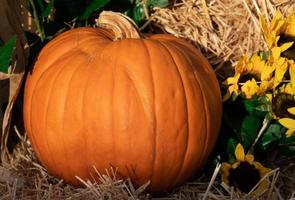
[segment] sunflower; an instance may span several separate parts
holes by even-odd
[[[260,77],[262,73],[266,74],[265,69],[264,70],[266,63],[258,54],[255,54],[250,57],[246,56],[241,57],[235,66],[234,65],[235,74],[233,77],[229,77],[222,83],[228,86],[227,92],[223,99],[224,101],[228,99],[233,95],[237,96],[238,95],[242,92],[246,97],[246,98],[250,98],[259,91],[262,91],[262,89],[259,90],[259,86],[257,85],[256,81]],[[264,86],[265,87],[266,86],[266,82],[265,81]],[[243,85],[240,88],[239,85]]]
[[[287,109],[290,114],[294,116],[294,118],[282,118],[278,120],[280,124],[287,128],[288,130],[286,132],[286,136],[288,137],[292,137],[290,136],[295,135],[295,107],[292,107]]]
[[[251,56],[242,56],[234,67],[235,75],[232,77],[228,77],[224,83],[227,87],[227,92],[223,99],[224,101],[228,99],[232,96],[234,100],[236,96],[241,95],[248,99],[259,96],[262,96],[269,92],[273,93],[277,93],[278,88],[287,84],[289,84],[287,88],[288,92],[295,90],[295,18],[295,14],[284,18],[281,12],[277,11],[269,24],[267,24],[265,19],[261,15],[260,20],[261,28],[265,39],[269,49],[268,51],[261,51]]]
[[[286,21],[283,17],[282,13],[279,11],[277,11],[274,16],[270,24],[268,25],[266,22],[265,18],[262,16],[260,16],[260,25],[266,42],[269,49],[270,49],[275,46],[277,46],[277,43],[280,37],[280,35],[283,31],[285,29],[283,29],[286,24]]]
[[[269,49],[273,48],[278,46],[278,43],[283,43],[283,41],[287,39],[288,40],[293,39],[291,38],[295,36],[295,14],[291,15],[286,18],[285,19],[280,11],[276,11],[276,12],[269,26],[266,22],[265,18],[262,16],[260,16],[260,25],[266,42]]]
[[[271,169],[265,167],[257,161],[254,161],[254,156],[250,154],[245,154],[243,146],[241,144],[237,144],[235,151],[235,156],[237,161],[231,165],[232,164],[226,163],[227,162],[222,163],[222,181],[229,186],[233,187],[236,189],[245,193],[248,193],[260,182],[259,186],[250,194],[257,195],[262,194],[267,188],[269,184],[266,179],[260,181],[267,173],[271,171]]]

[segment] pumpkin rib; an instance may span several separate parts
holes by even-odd
[[[111,127],[112,143],[112,147],[114,150],[112,151],[116,152],[113,154],[114,163],[117,163],[114,165],[117,165],[118,161],[118,155],[117,157],[118,152],[117,145],[116,146],[117,138],[117,134],[115,130],[114,132],[114,117],[115,115],[114,102],[115,94],[114,96],[116,84],[116,76],[115,76],[118,65],[118,59],[114,59],[115,60],[114,65],[113,63],[111,67],[112,73],[112,84],[111,82],[112,87],[110,93],[112,94],[111,97],[111,104],[110,102],[111,108]],[[118,54],[118,52],[120,49],[121,42],[118,43],[119,47],[115,49],[112,53],[114,57],[115,58],[117,58]]]
[[[62,120],[62,133],[61,137],[63,141],[64,148],[65,154],[65,157],[69,157],[70,156],[66,156],[72,150],[68,150],[66,146],[65,145],[65,130],[64,132],[65,126],[65,119],[64,121],[65,116],[66,102],[68,98],[69,92],[70,87],[73,80],[76,74],[80,71],[81,67],[81,66],[78,66],[76,70],[72,73],[71,77],[68,82],[67,89],[64,90],[67,91],[65,95],[65,102],[63,103],[64,113],[61,122]],[[85,59],[87,63],[86,64],[82,66],[84,68],[88,67],[93,61],[93,60],[98,53],[98,52],[93,56],[95,57],[90,56],[87,52],[86,56],[87,58]],[[85,150],[85,152],[89,152],[87,150],[88,145],[87,144],[88,137],[86,137],[86,133],[84,131],[83,134],[82,132],[84,140],[83,139],[84,146],[83,150]],[[89,77],[88,75],[86,83],[84,85],[83,93],[82,98],[82,102],[85,102],[85,97],[86,89],[88,86],[89,81]],[[89,163],[89,157],[87,156],[89,154],[87,154],[85,155],[84,155],[83,159],[85,159],[85,163]],[[72,168],[72,165],[67,165],[69,170],[72,171],[76,171],[70,168]],[[84,106],[80,109],[82,110],[81,112],[83,117],[84,116],[85,111],[83,113]],[[82,117],[82,118],[82,123],[84,127],[85,122],[84,118]],[[84,53],[84,51],[80,49],[79,50]],[[84,105],[84,103],[81,104]],[[67,164],[69,163],[67,162],[66,162]],[[68,160],[67,158],[65,159]]]
[[[56,48],[57,47],[61,46],[65,47],[64,46],[65,41],[68,41],[79,40],[79,41],[71,47],[69,47],[70,49],[70,51],[75,49],[76,48],[80,48],[84,43],[90,41],[88,40],[93,40],[93,42],[100,41],[100,42],[97,43],[100,45],[108,45],[103,43],[111,42],[111,40],[109,39],[104,38],[101,34],[98,34],[98,31],[94,32],[95,31],[89,31],[85,33],[90,34],[92,35],[87,35],[87,37],[82,34],[84,39],[85,37],[87,38],[81,41],[80,39],[81,37],[81,31],[80,29],[85,29],[83,28],[77,28],[80,30],[75,30],[79,33],[77,33],[71,37],[67,36],[67,34],[63,35],[64,34],[59,35],[56,39],[49,42],[44,48],[38,57],[38,59],[41,59],[47,55],[44,55],[48,52],[54,51]],[[58,60],[55,60],[51,62],[51,64],[57,61]],[[64,55],[60,53],[59,57],[61,57]],[[64,54],[65,54],[69,52],[65,50]],[[102,43],[101,39],[102,40],[104,41]],[[42,68],[44,68],[43,65]]]
[[[206,91],[205,86],[209,86],[205,84],[208,83],[212,85],[215,90],[214,89],[215,94],[219,94],[219,90],[215,87],[219,85],[218,84],[216,80],[215,82],[209,75],[210,81],[210,83],[203,80],[200,76],[196,71],[197,70],[193,70],[194,75],[198,82],[201,89],[201,91],[200,89],[203,99],[203,106],[205,110],[206,122],[206,133],[207,131],[204,148],[205,146],[205,148],[203,152],[211,152],[213,147],[213,145],[209,145],[210,142],[209,139],[210,138],[217,140],[217,137],[214,138],[214,135],[217,135],[216,131],[210,126],[210,122],[211,118],[215,118],[211,115],[214,115],[214,113],[210,112],[211,110],[206,99],[210,98],[210,95],[204,93],[204,91]],[[204,154],[202,154],[201,163],[203,163],[208,157],[208,155]],[[202,65],[206,66],[206,69],[210,71],[211,70],[212,70],[209,63],[205,63]],[[203,56],[200,54],[195,55],[202,59],[199,57]],[[191,51],[195,56],[194,52],[191,50],[196,50],[190,48]],[[207,74],[206,70],[204,68],[204,74]],[[215,124],[218,126],[220,126],[220,124]],[[219,104],[214,106],[218,106],[219,108]],[[182,53],[185,57],[186,55]],[[221,97],[220,100],[219,102],[221,102]],[[210,87],[211,89],[213,88],[211,87]],[[217,102],[216,99],[215,102]]]
[[[155,126],[154,123],[155,120],[153,119],[149,119],[151,118],[149,112],[148,113],[145,105],[144,107],[145,101],[142,100],[142,93],[141,93],[139,88],[135,85],[137,85],[136,82],[129,71],[129,70],[126,69],[128,67],[125,68],[125,71],[126,75],[131,84],[130,84],[133,89],[134,89],[136,98],[137,98],[143,113],[148,124],[150,124],[150,127],[154,127]],[[153,158],[151,162],[154,163],[155,157],[154,155],[155,147],[154,147],[149,150],[152,152],[153,152]],[[154,171],[152,170],[150,170],[150,172],[148,176],[146,177],[152,177]],[[149,164],[153,167],[155,165],[153,164]],[[154,128],[150,129],[153,130]],[[150,113],[155,113],[153,112],[152,112]],[[152,136],[151,138],[153,138]],[[130,174],[132,174],[131,172]]]
[[[206,121],[207,126],[206,131],[207,129],[205,148],[204,152],[211,152],[213,147],[207,144],[209,144],[209,138],[212,138],[212,135],[217,135],[213,132],[217,131],[215,130],[211,127],[209,126],[210,122],[210,118],[214,118],[211,116],[215,114],[213,112],[212,115],[208,116],[208,113],[211,114],[211,110],[205,97],[210,98],[210,94],[205,95],[204,92],[205,90],[206,92],[205,85],[207,85],[202,83],[208,83],[214,87],[210,87],[211,89],[213,88],[215,94],[220,94],[220,90],[218,88],[218,82],[213,80],[211,76],[208,76],[210,81],[210,83],[206,81],[204,82],[202,78],[200,78],[200,75],[194,70],[193,72],[195,77],[199,80],[200,85],[203,98],[203,102],[205,103],[204,107],[206,111],[205,113],[207,116],[207,123]],[[202,64],[206,67],[203,71],[203,72],[206,76],[209,72],[215,73],[214,72],[207,61],[202,61],[207,63]],[[191,53],[191,54],[196,56],[200,58],[198,59],[201,60],[201,57],[204,57],[200,54],[196,54],[196,49],[193,48],[188,46]],[[203,157],[201,161],[202,162],[206,159],[205,157],[207,156],[203,155]],[[217,95],[220,96],[220,101],[218,101],[218,102],[221,102],[221,95]],[[220,105],[214,105],[216,106],[221,107]],[[215,140],[217,140],[217,137],[215,137]],[[216,124],[219,126],[220,126],[220,124]],[[182,55],[186,56],[185,54]],[[214,101],[217,102],[217,101],[216,100]]]
[[[42,75],[48,70],[53,67],[56,67],[56,64],[63,61],[64,59],[64,57],[71,57],[77,50],[77,48],[73,48],[75,49],[71,49],[68,51],[64,52],[64,54],[62,54],[55,60],[49,64],[48,65],[44,65],[43,62],[41,66],[39,63],[41,62],[42,58],[39,57],[41,56],[38,56],[36,64],[36,68],[33,69],[32,73],[38,73],[38,79],[42,78]],[[36,86],[36,84],[38,80],[36,80],[34,85]]]
[[[47,147],[50,159],[54,162],[50,162],[54,165],[53,168],[55,168],[56,163],[54,157],[54,156],[51,150],[49,143],[47,139],[48,137],[46,133],[47,121],[47,116],[48,106],[50,102],[52,92],[51,94],[52,89],[53,91],[53,86],[58,75],[58,72],[60,72],[63,70],[63,66],[65,66],[70,60],[71,56],[69,56],[66,61],[65,59],[63,65],[59,68],[57,72],[55,72],[54,77],[51,84],[49,86],[48,84],[49,90],[49,94],[47,97],[47,101],[45,101],[44,106],[46,108],[44,114],[44,119],[43,129],[45,129],[45,131],[43,133],[43,137],[45,138],[45,142],[44,142]],[[38,77],[40,78],[36,81],[35,86],[37,86],[45,75],[47,73],[43,73]],[[36,92],[36,88],[34,88],[32,96],[32,97],[36,96],[33,94]],[[53,167],[51,166],[47,166],[48,163],[46,163],[46,165],[49,169]],[[33,104],[33,98],[31,101],[31,108]],[[34,133],[30,135],[32,135],[34,139]],[[34,112],[31,112],[31,116],[33,113]],[[32,115],[30,118],[32,119]],[[40,153],[40,149],[41,149],[40,147],[39,151]],[[36,141],[36,140],[37,139],[33,140]]]
[[[63,101],[60,101],[58,105],[59,109],[62,109],[63,111],[61,117],[61,126],[57,129],[60,129],[60,139],[61,139],[60,143],[63,147],[62,146],[63,151],[63,155],[65,158],[66,162],[60,163],[68,170],[65,170],[66,174],[59,174],[59,176],[62,176],[67,174],[67,173],[72,171],[71,168],[69,161],[68,163],[69,154],[65,145],[65,141],[64,136],[65,132],[63,130],[64,124],[64,120],[65,105],[65,101],[67,100],[66,96],[65,96]],[[53,89],[55,88],[59,88],[58,81],[56,81],[56,80],[65,78],[64,77],[64,73],[61,73],[64,71],[62,70],[67,71],[67,67],[69,64],[73,59],[72,57],[72,59],[60,68],[63,69],[59,71],[54,79],[53,83],[51,87],[51,91],[55,90]],[[46,113],[46,116],[49,116],[48,111],[49,113],[50,104],[52,104],[52,100],[53,98],[52,96],[53,92],[50,92],[49,102],[46,107],[47,109],[45,113]],[[70,80],[72,79],[75,72],[79,71],[80,66],[74,66],[77,68],[72,70],[74,71],[71,73]],[[69,85],[69,81],[66,83],[67,85],[64,90],[66,95]],[[48,122],[48,117],[44,120],[48,125],[47,120]],[[47,133],[47,138],[49,141],[49,136]],[[79,49],[76,50],[79,51]]]
[[[153,159],[152,164],[153,168],[150,178],[151,182],[154,176],[155,168],[155,167],[157,159],[157,120],[155,111],[156,109],[155,105],[156,106],[154,102],[156,102],[155,87],[154,77],[152,67],[152,62],[150,62],[151,58],[151,54],[150,54],[148,45],[144,39],[141,41],[143,45],[146,50],[147,54],[146,54],[148,62],[147,67],[149,69],[150,75],[150,77],[149,75],[151,81],[150,81],[152,85],[152,99],[153,105],[151,106],[153,110],[153,119],[149,120],[152,122],[153,122],[152,127],[154,137],[153,144]]]
[[[103,59],[102,58],[103,52],[113,43],[109,43],[102,47],[98,46],[94,52],[95,52],[94,56],[91,57],[91,58],[85,67],[86,67],[93,63],[95,59],[96,59],[98,55],[100,55],[99,60]],[[92,76],[88,76],[87,78],[87,82],[86,82],[84,90],[83,89],[82,105],[85,105],[84,102],[86,102],[86,96],[87,88],[89,87],[90,81],[90,77]],[[93,167],[96,163],[92,159],[87,156],[86,159],[86,160],[88,164],[87,168],[91,167],[90,168],[89,171],[92,171],[93,169]],[[85,106],[83,106],[81,110],[82,116],[86,116],[86,113]],[[83,138],[87,138],[85,142],[85,149],[88,149],[87,141],[89,140],[88,137],[85,137],[85,133]],[[85,119],[86,118],[82,117],[82,121],[83,127],[86,127]],[[83,128],[83,130],[87,130],[87,128]],[[92,165],[92,166],[89,166],[89,162]],[[101,48],[101,49],[99,52],[98,50]],[[88,161],[91,160],[91,162]],[[101,66],[96,66],[99,67]],[[86,152],[88,152],[87,150]]]
[[[68,40],[72,40],[71,36],[72,37],[75,37],[71,35],[74,33],[64,32],[66,33],[63,33],[57,36],[55,40],[52,40],[47,43],[44,47],[42,51],[41,50],[40,55],[42,55],[47,51],[55,49],[56,46],[60,46],[60,45],[64,44],[64,42]],[[77,30],[76,30],[74,31],[79,31]]]
[[[203,152],[209,152],[207,151],[209,144],[208,146],[209,138],[209,134],[211,137],[211,128],[209,124],[209,118],[210,118],[207,113],[209,113],[208,110],[208,105],[206,101],[205,95],[203,91],[205,89],[202,86],[200,78],[196,74],[195,70],[193,70],[194,76],[196,80],[197,78],[198,84],[199,88],[200,86],[201,95],[203,100],[203,104],[202,104],[205,111],[204,113],[206,121],[205,126],[206,133],[205,136],[205,144],[203,143],[202,142],[203,146],[202,150],[203,149],[204,149]],[[204,154],[201,154],[200,162],[203,163],[203,161],[208,158],[204,158],[207,157],[206,153],[202,153]]]
[[[33,105],[32,107],[33,103],[32,104],[33,100],[33,97],[36,95],[34,95],[36,91],[35,89],[38,84],[41,80],[43,78],[44,78],[45,73],[42,73],[35,82],[36,83],[32,86],[29,87],[34,87],[30,90],[32,91],[30,96],[31,98],[29,99],[30,105],[28,107],[32,109]],[[32,116],[33,112],[30,112],[30,116],[28,116],[29,123],[28,123],[31,131],[32,130],[33,130],[32,120]],[[32,134],[33,140],[34,142],[37,141],[35,137],[34,138],[34,134]],[[36,142],[36,150],[37,148],[40,152],[41,147],[40,149],[38,146]],[[69,53],[69,55],[68,58],[65,59],[69,59],[71,57]],[[32,85],[31,81],[30,83],[27,84]]]
[[[205,145],[203,141],[202,144],[204,144],[202,148],[203,150],[204,148],[206,149],[202,152],[207,152],[208,144],[208,135],[212,135],[210,133],[211,129],[209,130],[210,127],[208,123],[209,122],[209,118],[207,114],[208,110],[209,110],[208,107],[204,93],[204,89],[202,86],[203,80],[199,78],[199,77],[197,74],[195,69],[196,69],[193,65],[193,63],[188,55],[183,53],[179,48],[178,46],[173,43],[174,42],[169,41],[169,43],[179,50],[179,53],[186,58],[192,71],[194,75],[195,82],[199,84],[198,85],[200,89],[199,91],[200,91],[202,98],[203,105],[201,106],[205,109],[204,116],[205,114],[206,124],[205,131],[206,129],[205,140]],[[201,157],[199,162],[203,162],[206,156],[205,154],[201,154]],[[186,45],[185,47],[187,47]]]
[[[63,156],[64,154],[65,160],[67,160],[68,161],[70,156],[69,157],[69,152],[65,144],[65,134],[64,127],[65,119],[64,121],[65,115],[65,106],[67,99],[67,97],[69,89],[70,83],[76,73],[79,71],[80,67],[81,66],[76,66],[76,68],[72,73],[70,77],[71,77],[67,83],[67,85],[64,90],[66,91],[64,101],[59,104],[59,108],[63,107],[63,113],[61,119],[61,134],[60,136],[62,140],[63,152]],[[70,163],[68,162],[64,162],[64,165],[67,170],[64,172],[68,172],[67,173],[72,171]],[[62,79],[62,73],[60,72],[61,73],[56,77],[61,76]],[[49,105],[48,106],[49,108]]]
[[[96,61],[98,59],[101,61],[98,63],[96,62],[94,63],[98,65],[96,66],[90,66],[88,67],[92,68],[96,67],[103,70],[104,69],[110,70],[108,69],[110,69],[112,65],[110,66],[105,64],[103,65],[100,63],[104,63],[104,52],[107,51],[110,46],[114,44],[113,43],[109,43],[100,50],[102,51],[97,51],[97,55],[92,59]],[[97,163],[97,158],[93,157],[91,157],[88,159],[92,161],[90,162],[88,162],[88,166],[86,167],[92,168],[88,171],[90,172],[92,171],[93,173],[93,166],[97,167],[99,170],[99,167],[100,163]],[[98,148],[90,145],[90,151],[87,151],[88,153],[91,152],[90,155],[97,155],[97,149],[99,152],[99,145]],[[94,74],[90,73],[92,74],[89,74],[89,80],[92,79],[90,80],[92,81],[88,81],[88,88],[90,84],[97,80],[94,78]],[[117,167],[110,163],[114,161],[115,160],[111,158],[109,161],[107,168],[112,167],[115,169]],[[89,115],[89,111],[86,110],[87,106],[83,103],[84,106],[83,107],[84,112],[83,116],[87,117],[87,112]],[[85,91],[84,96],[84,101],[88,100],[87,99],[87,90],[83,90]],[[91,141],[92,138],[93,140],[93,134],[90,134],[90,139],[88,137],[88,141]],[[103,76],[104,73],[98,73],[98,76]],[[87,123],[85,120],[87,120],[87,118],[84,119],[84,124],[88,124]],[[101,171],[99,172],[103,173],[105,173],[105,169],[103,169],[103,172]],[[108,145],[112,148],[113,148],[114,145]],[[95,95],[95,99],[97,99],[97,95]],[[94,173],[94,177],[95,176],[98,174]],[[83,130],[89,130],[87,128]],[[111,134],[109,131],[107,134]],[[89,133],[92,132],[90,129]],[[93,179],[93,174],[91,176]],[[109,111],[110,112],[111,112],[110,108]],[[99,131],[97,134],[99,135]],[[98,139],[96,138],[94,137],[94,139]],[[110,90],[109,90],[110,92],[112,91]]]
[[[179,169],[174,183],[171,183],[171,184],[175,185],[175,183],[178,183],[180,175],[182,174],[181,172],[183,171],[184,163],[184,161],[186,158],[188,150],[188,142],[190,138],[190,131],[189,114],[189,110],[187,100],[188,102],[187,96],[187,92],[184,85],[183,81],[183,77],[181,74],[180,69],[179,69],[176,61],[174,57],[174,55],[171,51],[166,45],[166,42],[161,42],[163,41],[159,40],[159,43],[165,48],[172,59],[172,60],[180,78],[183,92],[184,92],[185,103],[186,107],[187,119],[187,135],[186,140],[185,149],[184,153],[182,157],[183,159],[181,163],[181,167]],[[167,186],[170,187],[171,187],[171,185]]]

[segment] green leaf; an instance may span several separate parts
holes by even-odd
[[[254,141],[259,131],[262,124],[262,122],[261,118],[259,118],[253,115],[248,115],[243,119],[240,131],[240,136],[243,143],[243,145],[246,151]]]
[[[148,0],[147,2],[147,6],[151,8],[155,7],[164,8],[168,6],[169,4],[169,0]]]
[[[259,51],[258,54],[262,60],[268,60],[268,59],[270,55],[270,51]]]
[[[295,145],[295,135],[294,135],[290,137],[285,137],[281,140],[279,144],[282,145]],[[285,133],[286,128],[284,131]]]
[[[132,18],[137,25],[143,24],[142,23],[146,18],[146,16],[144,12],[144,9],[142,5],[135,5],[137,6],[133,7]]]
[[[1,48],[0,46],[0,71],[6,73],[8,72],[9,65],[11,61],[12,56],[14,47],[15,47],[16,41],[16,36],[12,36]]]
[[[86,8],[84,12],[81,16],[81,19],[86,19],[90,17],[93,12],[101,8],[109,2],[111,0],[93,0]]]
[[[265,118],[265,115],[271,111],[271,103],[269,99],[265,96],[263,96],[258,98],[247,100],[249,99],[244,99],[243,101],[245,108],[249,114],[254,115]]]
[[[226,153],[227,153],[229,159],[229,163],[234,163],[236,159],[235,156],[235,149],[238,143],[239,142],[235,139],[231,138],[229,138],[226,149]]]
[[[42,13],[42,16],[46,18],[49,16],[52,11],[54,4],[55,0],[51,0],[48,5],[47,5],[45,9]]]
[[[37,0],[37,4],[42,14],[44,11],[44,1],[42,0]],[[36,0],[32,0],[34,1]]]
[[[282,134],[283,132],[284,134],[285,128],[278,123],[277,122],[269,125],[269,126],[264,133],[264,134],[261,140],[262,149],[264,150],[268,149],[271,145],[277,143],[282,138]]]

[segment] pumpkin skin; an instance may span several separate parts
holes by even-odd
[[[27,134],[38,157],[47,170],[56,177],[64,179],[67,183],[77,186],[82,186],[75,176],[85,179],[97,178],[93,165],[101,173],[105,173],[105,169],[118,168],[118,177],[130,177],[135,186],[140,186],[150,180],[150,184],[147,191],[155,193],[171,189],[187,180],[198,171],[205,162],[213,148],[217,139],[221,120],[222,104],[218,82],[210,65],[200,52],[187,42],[169,35],[150,35],[143,39],[124,39],[116,41],[112,40],[112,32],[104,29],[94,28],[78,28],[66,32],[49,42],[42,50],[36,60],[34,66],[26,81],[24,103],[24,121]]]

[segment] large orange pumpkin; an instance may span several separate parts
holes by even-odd
[[[34,65],[32,72],[28,75],[25,88],[24,111],[24,119],[26,131],[39,159],[49,172],[73,185],[81,185],[75,176],[85,179],[91,179],[95,174],[93,166],[101,173],[105,173],[105,169],[118,168],[118,174],[122,177],[130,177],[136,187],[151,180],[148,190],[153,193],[169,189],[186,181],[203,165],[214,146],[217,138],[221,120],[221,96],[217,80],[213,71],[207,61],[198,50],[184,40],[165,34],[144,36],[146,38],[127,38],[140,36],[125,18],[120,15],[105,13],[99,18],[105,28],[79,28],[68,31],[55,38],[42,49]]]

